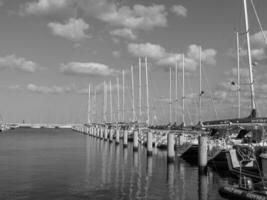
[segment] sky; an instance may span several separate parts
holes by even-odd
[[[87,121],[88,95],[88,84],[91,89],[91,110],[90,117],[91,121],[103,122],[103,115],[104,96],[103,82],[111,82],[112,114],[113,121],[117,121],[117,87],[120,92],[120,122],[122,118],[122,70],[125,70],[125,121],[133,120],[132,114],[131,81],[131,65],[134,70],[134,101],[136,115],[139,121],[146,121],[145,56],[148,62],[148,79],[150,114],[150,124],[162,124],[175,121],[179,124],[182,120],[182,55],[184,55],[185,67],[185,124],[195,124],[200,120],[220,119],[238,116],[237,85],[237,56],[236,31],[240,33],[239,40],[240,68],[241,117],[249,116],[250,110],[250,96],[244,22],[243,0],[230,1],[212,0],[145,0],[0,0],[0,108],[1,120],[9,122],[50,123],[82,123]],[[263,34],[267,35],[267,0],[257,0],[253,1],[263,29],[262,34],[250,0],[248,4],[252,57],[254,65],[253,69],[255,81],[257,109],[259,116],[267,116],[266,97],[267,99],[267,49]],[[138,61],[140,57],[142,62],[142,113],[139,115],[138,92]],[[201,59],[202,72],[202,101],[201,117],[198,113],[199,101],[199,65]],[[110,87],[108,86],[106,121],[111,121],[110,96]],[[175,69],[176,63],[178,70],[178,85],[176,91],[175,78]],[[170,68],[172,72],[171,81],[171,105],[170,102]],[[172,111],[170,120],[169,105]],[[115,82],[118,77],[119,85]]]

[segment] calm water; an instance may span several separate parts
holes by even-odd
[[[75,200],[86,199],[163,199],[191,200],[200,199],[205,200],[222,199],[218,193],[218,189],[221,184],[225,184],[231,180],[219,177],[217,173],[210,171],[207,176],[199,176],[197,168],[191,166],[177,157],[174,165],[167,165],[166,160],[166,152],[155,150],[153,157],[148,159],[146,155],[146,148],[140,147],[139,153],[133,153],[131,143],[125,150],[121,145],[117,146],[113,143],[107,142],[66,129],[18,129],[12,130],[0,135],[0,199],[20,200],[25,199],[71,199]]]

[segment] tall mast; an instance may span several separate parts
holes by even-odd
[[[201,108],[202,104],[201,106],[202,102],[202,64],[201,60],[202,54],[202,49],[200,45],[199,52],[199,122],[201,122],[201,112],[202,106]]]
[[[149,94],[148,79],[148,69],[147,56],[145,59],[145,63],[146,77],[146,86],[147,100],[147,123],[148,127],[150,123],[150,112],[149,108],[150,110],[149,105]]]
[[[175,106],[175,122],[177,122],[178,118],[178,63],[176,60],[175,71],[175,103],[176,101]]]
[[[95,122],[97,122],[97,115],[96,102],[96,88],[95,86],[94,93],[94,112],[95,118]]]
[[[116,80],[117,84],[117,122],[121,121],[120,120],[120,88],[119,83],[119,79],[117,76]]]
[[[182,81],[183,85],[182,83],[183,87],[182,92],[182,122],[184,126],[185,124],[185,86],[184,88],[185,84],[185,79],[184,81],[185,77],[184,75],[185,71],[185,66],[184,53],[182,56],[182,70],[183,76]]]
[[[243,0],[244,6],[245,25],[246,29],[245,31],[246,35],[247,45],[248,56],[249,72],[250,79],[251,97],[251,102],[252,116],[250,117],[255,117],[256,113],[255,95],[254,85],[253,74],[252,63],[251,52],[250,43],[249,26],[248,19],[247,4],[247,0]]]
[[[172,120],[172,95],[171,91],[172,87],[171,81],[172,71],[171,66],[169,69],[169,77],[170,75],[169,79],[170,78],[169,82],[170,80],[169,85],[169,96],[170,94],[169,99],[169,121],[171,124]]]
[[[142,88],[140,87],[142,87],[141,83],[142,85],[141,72],[141,58],[139,58],[139,119],[141,122],[142,112]]]
[[[239,34],[240,33],[236,32],[236,36],[237,48],[237,77],[238,75],[237,80],[237,85],[238,101],[238,118],[240,118],[240,63],[239,48]]]
[[[106,92],[106,83],[104,80],[104,108],[103,112],[104,110],[103,116],[104,114],[104,122],[106,122],[106,114],[107,108],[106,99],[107,101]]]
[[[135,101],[134,88],[134,77],[133,66],[131,66],[131,75],[132,89],[132,120],[133,122],[136,121],[135,105]]]
[[[122,101],[122,120],[124,123],[125,119],[125,83],[124,74],[124,70],[122,70],[122,94],[123,92]]]
[[[110,121],[112,124],[113,120],[113,111],[112,98],[112,84],[110,79],[110,85],[109,83],[110,89]]]
[[[88,93],[88,124],[92,123],[91,122],[91,115],[90,117],[91,113],[91,95],[90,97],[91,93],[90,88],[90,84],[89,82]]]

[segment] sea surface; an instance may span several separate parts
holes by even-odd
[[[161,151],[154,148],[153,157],[147,157],[145,147],[141,146],[138,152],[133,152],[131,142],[127,148],[123,148],[122,144],[116,146],[114,142],[105,141],[67,129],[30,129],[20,129],[10,130],[0,134],[0,200],[26,200],[30,199],[35,200],[94,200],[100,199],[104,200],[135,199],[168,200],[166,199],[187,200],[216,200],[224,199],[219,196],[218,191],[219,187],[232,181],[229,177],[220,177],[215,171],[209,170],[208,175],[199,175],[197,166],[192,166],[183,160],[177,157],[174,164],[167,165],[166,151]]]

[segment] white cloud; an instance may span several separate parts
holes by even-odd
[[[137,38],[136,34],[134,33],[133,32],[131,29],[127,28],[122,28],[124,29],[117,29],[110,32],[111,35],[116,36],[122,37],[126,39],[132,40],[136,40]]]
[[[8,56],[0,57],[0,69],[5,69],[9,68],[11,69],[24,71],[29,72],[35,72],[37,68],[37,64],[32,61],[27,60],[24,58],[17,57],[16,55],[6,55]]]
[[[44,86],[38,86],[34,84],[28,84],[26,88],[28,90],[32,92],[48,94],[50,93],[51,94],[60,94],[68,92],[71,92],[73,89],[70,87],[50,86],[52,87]]]
[[[57,12],[65,8],[70,4],[73,2],[70,0],[37,0],[39,1],[27,2],[24,8],[24,13],[26,14],[39,15],[48,14],[52,12]]]
[[[267,59],[267,45],[263,35],[264,33],[266,38],[267,38],[267,32],[266,30],[262,32],[258,32],[250,36],[251,46],[251,56],[254,62],[255,61],[262,61]],[[247,50],[245,47],[241,47],[239,53],[240,57],[242,58],[247,57],[248,53],[247,54]],[[230,49],[228,54],[233,57],[236,57],[236,50]]]
[[[171,9],[171,11],[177,15],[178,16],[187,17],[187,10],[184,6],[180,5],[174,5]]]
[[[261,48],[257,49],[252,49],[251,52],[252,58],[258,61],[264,60],[267,59],[267,55],[266,50],[265,48]]]
[[[256,33],[252,35],[251,36],[250,38],[252,47],[255,48],[262,48],[266,47],[266,41],[264,39],[263,33],[265,36],[267,40],[267,30],[264,30],[266,31]]]
[[[84,2],[84,5],[80,7],[86,12],[103,21],[115,26],[119,26],[126,27],[132,29],[152,30],[155,27],[165,27],[167,24],[167,13],[164,5],[159,5],[145,6],[137,4],[131,8],[128,6],[121,6],[121,7],[113,2],[105,0],[91,0]]]
[[[207,64],[211,65],[215,65],[216,63],[215,57],[217,53],[216,50],[212,49],[202,49],[201,54],[201,61]],[[200,46],[198,46],[194,44],[193,44],[188,47],[187,56],[187,57],[192,59],[196,61],[200,60]]]
[[[132,43],[128,44],[128,51],[133,55],[137,57],[147,57],[153,59],[157,59],[155,60],[162,58],[166,55],[166,50],[162,47],[160,45],[148,43],[142,44],[143,43],[139,44]]]
[[[180,70],[182,67],[182,54],[172,53],[167,52],[166,49],[157,44],[153,44],[149,43],[141,44],[130,43],[129,45],[128,43],[128,50],[131,55],[138,57],[147,57],[151,59],[156,62],[157,65],[162,66],[175,66],[176,62],[178,63],[178,66]],[[194,44],[193,44],[189,46],[184,58],[186,70],[190,71],[194,71],[199,64],[199,49],[200,47]],[[210,65],[214,65],[216,64],[216,60],[215,58],[217,53],[216,50],[212,49],[203,49],[202,52],[202,63],[205,64]]]
[[[155,27],[166,27],[167,23],[167,13],[164,5],[155,5],[147,6],[136,4],[132,7],[126,6],[121,6],[117,3],[107,0],[43,0],[36,1],[32,1],[25,4],[22,11],[22,14],[40,15],[55,14],[59,14],[66,9],[70,13],[76,13],[77,8],[83,11],[87,14],[115,26],[126,27],[124,28],[134,29],[151,30]]]
[[[49,28],[51,28],[53,34],[59,36],[61,36],[68,39],[76,41],[80,41],[81,40],[89,37],[85,32],[88,28],[89,30],[89,25],[82,19],[78,19],[70,18],[65,24],[61,24],[57,22],[50,22],[48,25]]]
[[[74,62],[70,62],[72,63],[64,64],[63,64],[61,68],[60,68],[63,73],[70,75],[92,75],[107,76],[116,74],[117,72],[116,70],[112,69],[108,66],[103,64],[97,63],[88,63]]]
[[[118,51],[113,51],[112,54],[115,58],[119,58],[121,55],[122,54]]]

